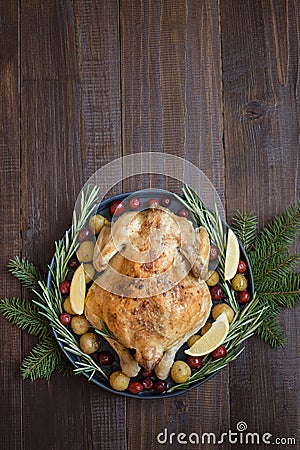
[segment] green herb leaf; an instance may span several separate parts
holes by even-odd
[[[21,374],[24,379],[29,378],[34,381],[39,378],[49,379],[53,372],[61,361],[61,351],[54,337],[50,336],[40,341],[33,349],[32,349],[30,353],[23,361],[21,368]]]
[[[9,261],[8,266],[9,271],[20,280],[24,287],[31,289],[37,289],[39,280],[43,280],[43,277],[38,269],[34,265],[30,263],[24,258],[20,259],[17,255],[15,258]]]
[[[268,343],[273,347],[283,347],[287,341],[287,337],[282,327],[278,323],[275,318],[266,318],[260,326],[258,327],[257,332],[258,336],[264,341]]]
[[[57,364],[55,369],[58,373],[62,373],[65,376],[69,376],[73,375],[73,368],[71,364],[62,351],[60,353],[60,360]]]
[[[282,249],[283,250],[276,255],[274,255],[272,261],[270,259],[268,263],[264,262],[257,262],[256,266],[253,266],[253,273],[256,283],[273,282],[279,279],[283,279],[295,270],[299,262],[299,254],[290,255],[288,250]]]
[[[35,335],[41,338],[44,338],[50,334],[51,330],[49,322],[39,312],[39,308],[29,300],[14,298],[9,299],[5,298],[0,301],[0,313],[7,319],[23,330],[27,330],[31,334]]]
[[[256,286],[258,295],[263,298],[265,302],[269,304],[273,304],[277,305],[281,307],[286,307],[290,308],[296,306],[300,301],[300,273],[290,273],[285,276],[269,282],[259,283],[258,282]]]
[[[118,341],[118,340],[111,330],[108,327],[105,322],[101,320],[101,329],[95,329],[96,333],[106,338],[112,339],[113,340]]]
[[[282,214],[276,217],[261,231],[255,244],[254,251],[259,248],[260,256],[268,257],[275,249],[286,248],[292,244],[300,231],[300,200],[294,205],[292,205],[285,209]]]
[[[293,273],[299,260],[299,255],[292,255],[289,248],[299,231],[300,219],[300,202],[287,208],[282,214],[265,227],[258,237],[256,236],[257,218],[253,213],[237,213],[234,218],[232,228],[248,252],[254,276],[256,292],[250,302],[241,309],[229,281],[225,281],[223,276],[226,253],[226,231],[217,210],[211,211],[200,202],[197,194],[187,186],[183,189],[183,199],[179,198],[186,206],[199,225],[203,225],[209,233],[211,242],[218,246],[220,282],[225,292],[225,301],[235,310],[235,316],[224,343],[227,349],[227,356],[221,360],[214,360],[208,355],[203,358],[203,364],[186,383],[177,385],[169,390],[186,389],[192,384],[219,370],[238,357],[241,351],[241,344],[255,333],[259,335],[261,339],[275,347],[280,347],[285,344],[287,337],[276,319],[282,308],[295,306],[300,300],[300,275]],[[65,374],[71,374],[71,367],[65,356],[51,332],[52,325],[67,351],[80,357],[74,373],[88,372],[91,378],[97,373],[107,379],[106,375],[92,357],[82,352],[76,338],[68,328],[62,325],[59,318],[62,308],[62,296],[58,286],[67,274],[69,260],[76,250],[78,244],[77,237],[78,231],[84,226],[90,215],[97,197],[98,187],[82,192],[78,218],[74,212],[72,229],[55,245],[55,262],[52,272],[52,285],[49,290],[39,271],[25,259],[16,258],[9,263],[9,269],[23,284],[37,295],[38,300],[3,299],[0,303],[0,313],[21,328],[42,338],[23,362],[21,368],[22,377],[34,380],[41,377],[48,379],[55,369]],[[112,339],[116,339],[104,322],[103,327],[98,333]]]

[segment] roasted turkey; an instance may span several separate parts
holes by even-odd
[[[119,355],[122,370],[129,376],[136,376],[141,366],[147,370],[154,369],[159,379],[167,378],[176,353],[183,343],[205,323],[210,313],[211,305],[211,296],[205,280],[208,270],[210,243],[207,231],[202,227],[194,229],[191,222],[183,217],[179,217],[165,208],[151,208],[143,211],[125,213],[113,223],[106,223],[98,237],[95,249],[93,263],[100,275],[90,288],[85,303],[85,316],[94,327],[101,329],[105,323],[116,339],[107,339]]]

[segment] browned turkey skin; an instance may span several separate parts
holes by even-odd
[[[139,370],[139,365],[148,370],[154,369],[161,380],[167,377],[177,349],[207,321],[211,307],[211,296],[204,279],[207,275],[210,245],[208,235],[204,228],[194,229],[191,223],[185,218],[178,217],[165,208],[156,209],[152,208],[144,211],[124,213],[114,224],[105,224],[98,237],[93,263],[97,270],[103,272],[89,290],[85,304],[85,315],[93,326],[100,329],[104,321],[119,342],[113,342],[115,350],[119,353],[122,370],[131,377]],[[135,353],[133,357],[126,349],[134,349]]]

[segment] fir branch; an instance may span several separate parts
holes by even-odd
[[[231,224],[232,229],[246,250],[253,244],[253,243],[257,236],[256,232],[257,228],[258,220],[256,216],[253,212],[248,213],[242,212],[237,211],[235,215],[232,219],[232,226]]]
[[[265,299],[268,304],[276,304],[282,307],[286,307],[290,308],[296,306],[300,301],[300,273],[291,273],[283,277],[276,280],[272,280],[269,282],[261,283],[257,283],[256,287],[257,289],[257,294],[261,297]]]
[[[269,343],[273,347],[283,347],[287,341],[287,337],[282,327],[278,323],[274,317],[271,317],[264,320],[260,326],[258,327],[257,332],[258,336],[265,342]]]
[[[280,217],[276,218],[256,237],[257,217],[253,214],[237,213],[233,220],[233,229],[237,236],[248,251],[254,275],[257,292],[249,303],[241,309],[229,282],[224,280],[223,274],[226,252],[226,230],[217,210],[213,212],[200,202],[197,194],[185,185],[183,197],[178,199],[184,203],[197,223],[202,225],[208,230],[211,242],[218,246],[219,254],[219,271],[222,287],[226,294],[226,302],[235,310],[235,316],[224,343],[227,349],[227,356],[222,360],[212,360],[210,355],[204,356],[202,367],[193,373],[192,377],[185,384],[172,387],[169,392],[176,389],[187,389],[194,383],[219,370],[238,357],[241,352],[241,343],[256,333],[265,341],[276,347],[284,346],[287,338],[276,319],[283,306],[291,307],[300,302],[299,274],[291,273],[298,263],[298,255],[290,255],[288,248],[297,234],[300,223],[300,202],[287,208]],[[50,332],[52,326],[58,335],[58,340],[62,342],[66,351],[78,356],[75,373],[89,373],[89,380],[97,373],[107,380],[106,375],[92,357],[82,352],[73,333],[60,322],[59,315],[62,309],[62,296],[59,289],[59,284],[66,276],[68,269],[68,261],[78,246],[77,233],[85,224],[95,203],[98,187],[82,193],[78,218],[74,211],[72,228],[65,235],[63,239],[55,244],[55,264],[50,270],[52,277],[52,285],[48,288],[39,271],[25,259],[16,258],[9,263],[9,269],[24,285],[34,291],[39,299],[32,302],[15,299],[4,299],[0,304],[0,312],[19,327],[43,338],[24,360],[21,369],[22,377],[34,380],[41,377],[48,379],[55,369],[66,374],[70,374],[71,367],[55,338]],[[101,330],[95,330],[98,334],[113,339],[117,339],[103,321]],[[47,335],[44,327],[47,323]]]
[[[0,312],[4,317],[23,330],[27,330],[28,333],[35,335],[41,338],[45,338],[51,333],[51,329],[49,323],[39,312],[39,308],[35,305],[29,300],[14,298],[9,299],[5,298],[0,301]]]
[[[33,349],[32,349],[30,353],[23,361],[21,367],[21,372],[23,379],[29,378],[33,381],[39,378],[49,379],[55,369],[61,360],[60,350],[54,337],[50,336],[40,341]]]
[[[61,349],[60,354],[60,360],[57,364],[55,370],[59,373],[63,374],[65,376],[71,376],[73,373],[73,369],[70,362],[68,361]]]
[[[300,199],[295,205],[291,205],[285,209],[281,215],[276,217],[268,224],[265,227],[261,232],[256,241],[254,249],[259,248],[262,256],[264,250],[266,256],[270,254],[270,250],[272,251],[276,248],[285,248],[293,243],[300,231]]]
[[[38,288],[38,282],[43,279],[43,277],[38,269],[34,265],[30,263],[24,258],[20,259],[17,255],[14,259],[10,260],[8,264],[8,268],[11,273],[18,278],[23,285],[25,287],[32,290]]]

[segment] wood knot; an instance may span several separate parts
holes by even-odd
[[[267,108],[265,104],[261,102],[255,100],[251,100],[242,106],[242,110],[241,113],[243,118],[250,121],[256,121],[262,118],[265,114],[267,110]]]

